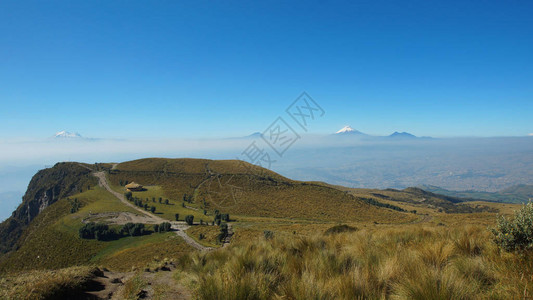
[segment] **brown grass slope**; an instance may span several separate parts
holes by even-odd
[[[148,158],[118,164],[110,173],[109,178],[113,184],[118,185],[120,181],[133,181],[146,185],[160,185],[163,189],[166,197],[175,203],[181,203],[184,194],[194,195],[193,204],[199,209],[218,210],[235,215],[261,217],[269,217],[337,221],[352,221],[373,220],[385,222],[389,220],[406,221],[413,219],[412,215],[374,206],[359,198],[334,188],[318,184],[291,180],[271,171],[238,160],[176,159]]]

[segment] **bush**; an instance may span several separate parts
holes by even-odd
[[[185,222],[189,225],[193,225],[194,216],[190,215],[187,215],[185,218]]]
[[[230,220],[229,214],[221,214],[221,220],[227,222],[231,221]]]
[[[343,224],[341,225],[337,225],[330,228],[325,231],[325,235],[329,235],[334,234],[346,232],[352,232],[357,231],[357,228]]]
[[[161,232],[159,230],[159,226],[160,225],[156,224],[152,227],[154,228],[154,232]]]
[[[523,206],[520,210],[516,211],[513,219],[509,219],[503,216],[500,216],[495,227],[491,230],[494,237],[494,242],[501,248],[507,251],[515,251],[520,252],[532,249],[533,247],[533,202],[530,201]]]
[[[150,208],[151,213],[155,213],[156,209],[156,207],[152,206]]]
[[[269,240],[273,238],[274,237],[274,233],[273,232],[269,230],[265,230],[264,233],[264,235],[265,239]]]
[[[179,221],[179,215],[177,212],[175,215],[175,221]]]
[[[165,199],[165,204],[168,205],[169,204],[169,200],[167,199]]]
[[[70,201],[71,207],[70,212],[73,213],[77,212],[81,206],[81,204],[76,197],[74,200],[73,200],[66,198]]]

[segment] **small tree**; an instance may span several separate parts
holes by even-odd
[[[207,210],[204,209],[203,212],[204,215],[207,215]]]
[[[228,225],[225,223],[224,223],[220,225],[220,232],[218,236],[217,237],[217,242],[222,244],[228,235]]]
[[[132,201],[132,192],[128,191],[124,193],[125,198],[130,201]]]
[[[148,204],[145,203],[144,205],[144,209],[147,210],[148,210]]]
[[[159,232],[159,226],[160,225],[156,224],[152,227],[154,228],[154,232]]]
[[[124,184],[123,180],[120,180],[119,183],[120,186],[124,186]]]
[[[165,199],[165,204],[168,205],[169,204],[169,200],[167,199]]]
[[[159,232],[167,232],[171,230],[171,224],[168,222],[163,222],[165,223],[161,223],[159,227]]]
[[[186,207],[185,202],[182,202],[182,207],[185,208]]]
[[[162,203],[162,198],[160,196],[158,199],[159,203]]]
[[[179,221],[179,215],[177,212],[175,215],[175,221]]]
[[[151,213],[155,213],[156,209],[156,207],[155,206],[151,206],[150,209]]]
[[[192,215],[187,215],[185,218],[185,222],[189,225],[193,225],[194,216]]]
[[[221,220],[227,222],[229,222],[230,218],[229,219],[229,214],[221,214]]]

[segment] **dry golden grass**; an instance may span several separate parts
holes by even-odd
[[[198,242],[205,246],[212,247],[218,247],[222,245],[217,244],[217,237],[220,233],[220,228],[219,226],[195,225],[197,226],[192,226],[185,232],[190,236]],[[199,237],[201,233],[205,237],[200,240]]]
[[[363,229],[353,233],[344,233],[327,236],[317,235],[310,237],[290,237],[279,235],[270,240],[262,238],[236,244],[211,253],[194,253],[181,261],[178,277],[192,288],[199,299],[482,299],[517,299],[530,294],[533,282],[531,274],[533,264],[530,259],[499,251],[491,241],[489,232],[484,227],[470,226],[463,229],[458,228],[405,226],[400,228]]]
[[[184,255],[195,250],[182,240],[183,239],[172,232],[163,234],[154,234],[150,237],[146,237],[144,240],[140,240],[138,244],[129,242],[123,244],[123,247],[116,249],[112,249],[107,253],[101,253],[102,257],[97,260],[98,264],[117,271],[129,271],[133,269],[141,269],[154,262],[169,260],[177,260]]]

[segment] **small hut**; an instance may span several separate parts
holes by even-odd
[[[133,182],[131,182],[125,186],[128,191],[141,191],[143,190],[143,186],[137,183]]]

